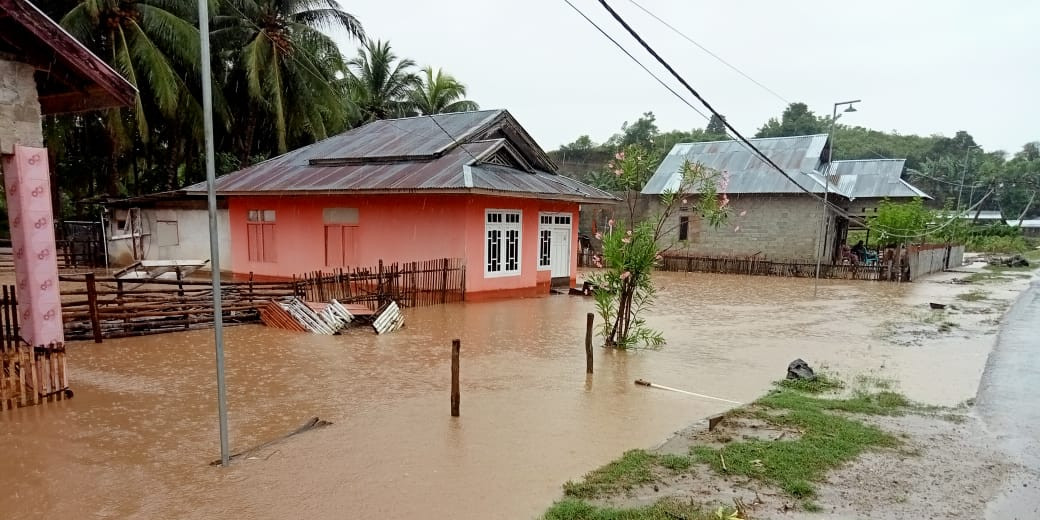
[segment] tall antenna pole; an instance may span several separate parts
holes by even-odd
[[[225,376],[221,289],[215,181],[214,138],[212,111],[212,88],[209,31],[208,0],[200,0],[198,4],[199,8],[199,23],[201,58],[201,72],[205,149],[205,161],[207,185],[213,304],[219,424],[221,459],[223,466],[228,466],[230,458],[229,451],[227,407]]]

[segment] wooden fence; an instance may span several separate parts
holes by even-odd
[[[72,397],[72,393],[68,388],[64,345],[58,344],[43,346],[32,346],[21,339],[18,321],[17,302],[14,285],[4,285],[0,298],[0,410],[9,409]]]
[[[400,306],[415,307],[464,301],[465,288],[465,262],[461,259],[445,258],[425,261],[385,264],[381,261],[374,267],[328,272],[313,272],[293,280],[298,295],[309,301],[327,302],[331,299],[336,299],[343,303],[362,303],[374,310],[391,301],[396,301]]]
[[[93,339],[97,343],[103,338],[125,337],[213,326],[214,315],[212,287],[210,281],[194,280],[158,280],[138,281],[109,278],[96,278],[92,272],[82,275],[59,277],[62,282],[83,282],[83,289],[63,290],[62,311],[67,340]],[[272,299],[296,295],[294,287],[288,282],[246,282],[221,282],[221,303],[224,322],[230,324],[253,322],[259,320],[259,308]]]
[[[465,263],[460,259],[439,259],[420,262],[395,263],[328,273],[316,272],[286,281],[259,282],[255,281],[221,282],[221,301],[223,321],[228,324],[259,322],[261,309],[273,299],[295,296],[314,302],[327,302],[334,298],[344,304],[362,304],[374,310],[393,300],[402,306],[411,307],[463,301],[465,288]],[[82,288],[63,290],[62,310],[66,339],[76,340],[116,338],[210,327],[214,320],[211,282],[200,280],[153,280],[141,281],[96,277],[94,273],[58,277],[62,282],[82,282]]]
[[[697,272],[793,277],[814,277],[816,273],[816,264],[807,262],[776,261],[758,257],[698,256],[689,256],[669,255],[662,258],[659,269],[664,271]],[[834,279],[875,280],[891,279],[898,274],[898,270],[892,270],[889,265],[833,265],[823,264],[820,269],[820,277]]]

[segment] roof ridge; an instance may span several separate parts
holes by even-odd
[[[748,140],[753,142],[755,141],[776,140],[800,138],[815,137],[825,137],[829,134],[807,134],[805,135],[773,137],[749,138]],[[738,142],[742,142],[735,139],[722,139],[724,140],[701,141],[677,142],[673,147],[680,145],[692,145],[717,143]]]

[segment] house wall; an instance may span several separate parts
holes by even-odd
[[[34,77],[34,67],[28,64],[0,59],[0,154],[14,154],[14,144],[42,148],[43,144],[41,112]]]
[[[313,271],[326,270],[325,208],[352,208],[357,210],[357,224],[353,230],[355,255],[349,265],[372,266],[382,259],[385,263],[416,261],[443,258],[464,258],[467,266],[466,277],[467,299],[506,296],[525,296],[548,292],[551,272],[537,269],[538,239],[538,212],[545,211],[572,213],[571,283],[575,279],[578,214],[578,204],[571,203],[507,197],[459,195],[384,195],[362,196],[339,195],[319,196],[230,196],[228,209],[231,243],[231,268],[234,273],[276,277],[289,277]],[[520,274],[511,276],[485,277],[485,209],[522,210]],[[275,210],[273,256],[266,261],[250,260],[248,218],[250,210]]]
[[[660,247],[671,247],[671,253],[694,255],[747,256],[756,254],[768,258],[781,260],[816,260],[822,210],[820,203],[809,196],[791,195],[730,195],[730,214],[728,220],[716,230],[692,212],[676,211],[663,228],[667,231]],[[680,218],[684,216],[690,219],[688,241],[678,242]],[[651,212],[661,211],[660,201],[655,199],[648,204]],[[831,254],[830,239],[825,255]],[[833,224],[829,229],[829,236],[833,237]]]
[[[141,231],[137,250],[144,253],[143,260],[210,260],[210,251],[208,210],[203,208],[141,208]],[[118,238],[129,233],[129,224],[119,227],[120,220],[128,223],[126,209],[112,209],[105,230],[108,245],[109,263],[112,267],[126,266],[134,261],[131,237]],[[218,239],[221,271],[228,272],[232,269],[228,210],[224,208],[217,211]]]

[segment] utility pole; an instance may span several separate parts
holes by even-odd
[[[222,466],[227,467],[230,460],[225,376],[221,286],[220,273],[216,194],[215,187],[214,133],[213,129],[212,108],[211,60],[209,34],[208,0],[200,0],[198,4],[201,58],[201,78],[202,88],[207,188],[213,303],[219,428],[221,457]]]
[[[853,112],[858,111],[852,106],[862,100],[843,101],[833,105],[832,118],[828,138],[828,164],[823,176],[824,191],[824,195],[821,207],[822,216],[818,247],[817,261],[814,284],[814,298],[818,293],[818,286],[823,257],[826,251],[827,231],[829,223],[829,213],[828,204],[829,184],[828,177],[834,167],[833,146],[833,138],[835,130],[836,119],[838,118],[837,109],[839,106],[848,105],[844,112]],[[833,173],[837,174],[835,168]]]
[[[971,145],[966,149],[964,162],[961,179],[958,190],[957,209],[957,214],[960,215],[961,205],[962,193],[965,181],[967,168],[968,168],[968,162],[970,151],[973,149],[980,148],[976,145]],[[970,200],[969,205],[970,207]]]

